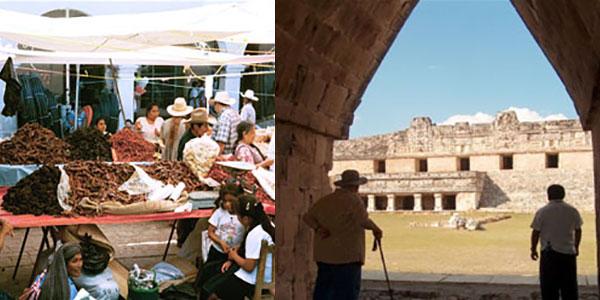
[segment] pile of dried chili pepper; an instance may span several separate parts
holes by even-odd
[[[203,185],[191,171],[185,163],[181,161],[161,161],[147,166],[143,166],[144,171],[153,178],[161,181],[165,184],[171,184],[176,185],[180,182],[185,183],[185,190],[189,192],[201,190],[205,190],[208,186]]]
[[[69,161],[69,145],[59,138],[50,130],[36,123],[29,123],[18,129],[14,136],[10,140],[0,143],[0,164],[60,164]]]
[[[133,167],[127,164],[110,164],[99,161],[76,161],[65,165],[65,170],[69,177],[71,194],[67,203],[73,207],[73,211],[80,214],[90,214],[78,205],[85,197],[97,203],[112,201],[116,201],[125,204],[129,204],[145,200],[145,195],[130,196],[127,192],[119,192],[118,188],[133,175],[134,171]]]
[[[59,204],[57,197],[57,188],[60,178],[61,172],[57,167],[51,166],[44,166],[21,180],[14,186],[9,189],[3,199],[2,205],[5,210],[15,214],[52,215],[61,215],[63,210]]]
[[[153,157],[155,149],[155,146],[151,143],[145,140],[141,134],[125,127],[111,137],[112,146],[116,153],[118,161],[123,162],[139,162],[154,161]]]
[[[91,127],[85,127],[77,130],[69,136],[66,140],[71,146],[71,158],[74,160],[91,160],[112,161],[111,143],[103,135],[99,130]]]

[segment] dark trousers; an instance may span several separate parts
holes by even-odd
[[[359,299],[361,279],[361,263],[335,264],[330,264],[318,262],[317,261],[318,269],[317,279],[313,297],[314,300],[336,300],[340,299],[347,300],[355,300]]]
[[[560,295],[562,300],[578,299],[578,289],[576,265],[576,256],[557,252],[550,249],[542,250],[540,261],[540,281],[542,297],[543,300],[558,300]]]

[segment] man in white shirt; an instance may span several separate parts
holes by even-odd
[[[256,114],[255,110],[253,106],[253,102],[258,102],[259,98],[254,95],[254,90],[248,89],[245,93],[241,94],[243,106],[240,113],[241,121],[245,121],[256,125]]]
[[[579,253],[579,247],[581,240],[581,227],[583,222],[579,213],[574,207],[564,202],[565,190],[561,185],[551,185],[547,190],[549,203],[537,211],[531,226],[532,230],[531,239],[531,259],[536,261],[538,257],[537,244],[541,238],[540,280],[542,299],[559,299],[559,294],[564,299],[578,299],[578,289],[576,265],[576,258]]]

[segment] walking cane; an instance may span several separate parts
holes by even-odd
[[[390,282],[384,257],[382,248],[381,244],[381,240],[377,239],[375,239],[373,245],[373,249],[371,250],[376,251],[378,247],[379,249],[383,266],[386,279],[389,293],[390,297],[391,300],[393,300],[393,293]]]

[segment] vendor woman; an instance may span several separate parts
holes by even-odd
[[[111,135],[110,132],[107,131],[107,125],[105,119],[102,117],[101,117],[97,119],[95,125],[96,129],[97,129],[102,133],[105,138],[110,139]]]
[[[155,103],[151,103],[146,110],[146,116],[138,118],[136,122],[136,129],[142,132],[144,139],[158,146],[160,135],[160,130],[164,122],[163,118],[159,116],[160,114],[159,106]]]
[[[267,159],[258,148],[254,143],[255,135],[256,137],[255,128],[255,124],[243,121],[238,124],[237,129],[237,138],[235,151],[235,155],[238,160],[250,163],[255,165],[258,167],[262,167],[267,168],[273,164],[273,159]]]
[[[52,300],[74,300],[77,293],[77,289],[72,279],[81,276],[83,262],[80,245],[73,243],[66,243],[59,248],[54,254],[54,256],[47,270],[38,276],[31,287],[25,290],[24,294],[19,298],[29,299]]]

